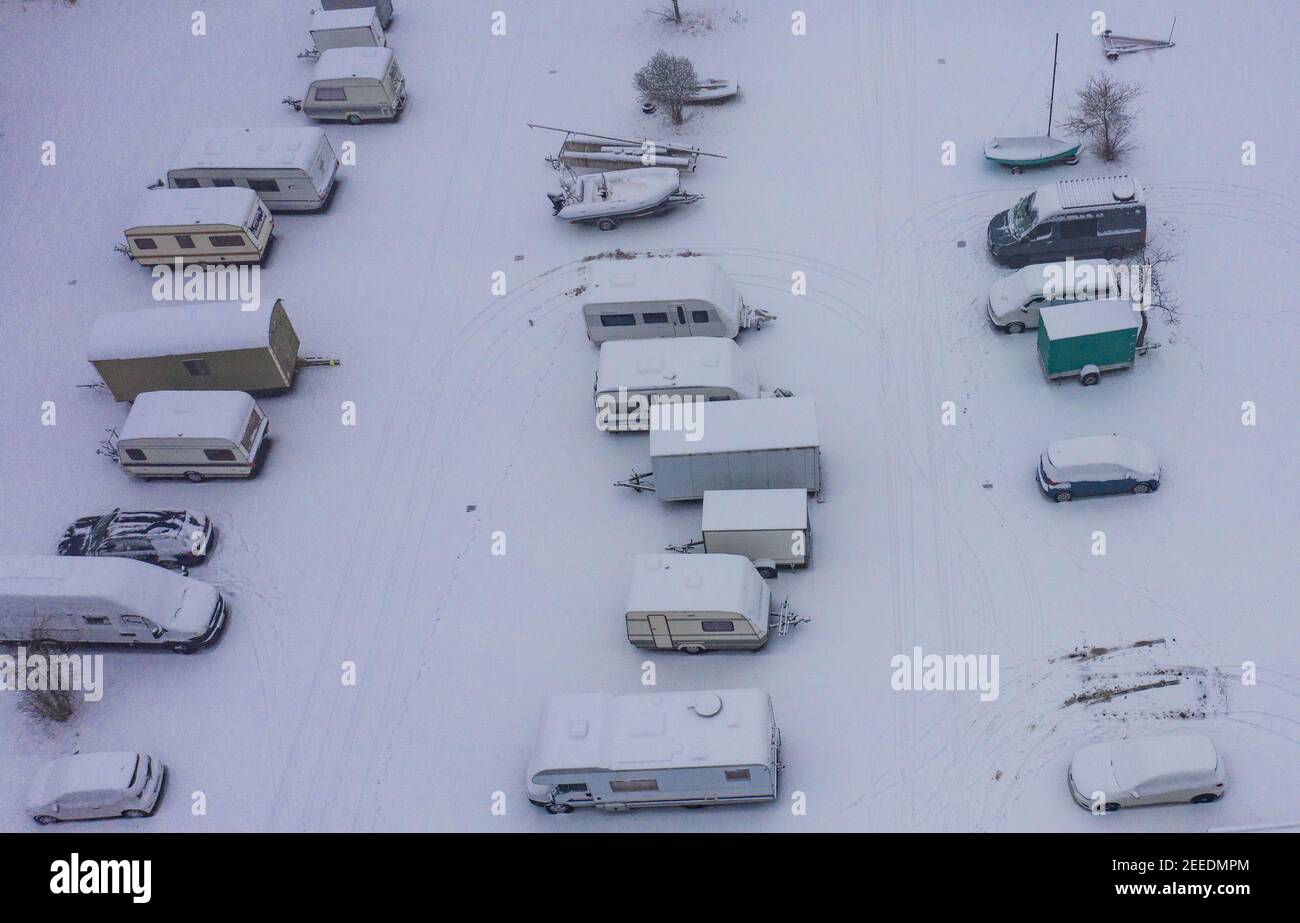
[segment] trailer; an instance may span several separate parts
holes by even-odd
[[[820,449],[814,401],[809,398],[793,397],[776,400],[747,400],[705,404],[691,427],[653,428],[648,435],[653,473],[636,473],[615,484],[639,491],[653,490],[661,501],[700,500],[706,490],[798,489],[816,494],[821,490]]]
[[[92,324],[88,357],[116,401],[131,401],[145,391],[226,390],[273,394],[291,388],[299,361],[299,339],[279,298],[270,309],[245,310],[236,302],[216,302],[111,313],[100,317]]]
[[[1132,368],[1137,352],[1146,352],[1141,342],[1145,319],[1139,304],[1124,297],[1070,304],[1050,305],[1041,308],[1037,339],[1037,349],[1040,366],[1048,380],[1078,376],[1083,385],[1097,385],[1102,372]]]
[[[321,53],[332,48],[351,47],[382,47],[387,45],[387,39],[377,11],[373,6],[313,11],[309,32],[313,41],[313,48],[299,53],[299,58],[318,58]]]
[[[726,554],[741,555],[753,562],[761,577],[776,578],[780,565],[792,568],[808,565],[811,554],[811,534],[806,490],[795,489],[726,490],[709,490],[703,492],[701,539],[683,546],[669,546],[666,550],[689,551],[698,546],[707,554]]]
[[[564,137],[556,154],[545,158],[555,168],[567,167],[605,171],[646,167],[671,167],[682,173],[694,172],[700,156],[726,159],[724,155],[703,151],[695,146],[657,142],[649,139],[620,138],[531,123],[527,127],[562,133]]]

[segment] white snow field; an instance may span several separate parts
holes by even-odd
[[[226,593],[232,617],[223,641],[197,656],[115,650],[105,654],[106,694],[61,726],[26,717],[14,692],[0,694],[0,827],[34,831],[22,794],[43,761],[79,750],[148,750],[170,765],[169,790],[156,817],[52,828],[78,830],[816,831],[1183,831],[1300,820],[1300,631],[1297,627],[1297,323],[1300,129],[1293,115],[1298,18],[1285,2],[1121,2],[1104,7],[1116,32],[1163,37],[1177,15],[1176,47],[1107,63],[1090,28],[1095,2],[682,1],[693,18],[683,30],[645,12],[658,0],[399,2],[389,38],[408,80],[410,107],[398,123],[327,127],[333,145],[357,144],[327,214],[281,214],[261,297],[283,299],[308,355],[340,356],[340,368],[303,370],[291,394],[263,399],[275,446],[255,481],[139,483],[95,451],[104,431],[124,420],[85,358],[90,323],[105,312],[152,307],[149,272],[113,250],[143,189],[163,175],[191,128],[313,125],[279,101],[306,88],[309,0],[205,2],[206,36],[191,35],[192,2],[12,0],[0,5],[0,192],[5,270],[0,276],[1,553],[49,553],[74,517],[116,506],[207,510],[223,533],[211,562],[191,572]],[[814,619],[756,654],[648,655],[627,644],[622,616],[633,556],[698,536],[700,504],[665,505],[612,484],[648,464],[646,436],[597,432],[590,395],[597,360],[570,292],[582,258],[613,249],[709,254],[777,321],[740,337],[765,382],[817,399],[826,488],[812,511],[813,567],[775,580],[773,594]],[[984,246],[988,218],[1042,182],[1121,171],[1094,159],[1015,175],[982,159],[989,136],[1041,133],[1054,32],[1061,32],[1057,119],[1090,73],[1141,83],[1139,147],[1121,166],[1148,186],[1151,236],[1180,255],[1165,277],[1183,305],[1177,327],[1153,311],[1149,338],[1164,345],[1092,388],[1042,379],[1032,335],[1005,336],[989,328],[982,299],[1001,274]],[[647,658],[663,691],[759,686],[771,693],[786,745],[777,804],[553,817],[527,803],[524,775],[544,696],[553,692],[638,692]],[[717,153],[682,183],[704,201],[604,232],[555,220],[547,199],[559,137],[526,128],[529,121],[615,135],[685,141]],[[1219,803],[1089,815],[1065,790],[1070,754],[1097,740],[1183,730],[1210,734],[1226,761],[1231,792]],[[1034,465],[1049,440],[1111,431],[1149,441],[1165,466],[1158,493],[1052,505],[1034,485]],[[739,78],[738,99],[692,110],[682,129],[640,112],[631,74],[658,48],[691,56],[701,75]],[[913,652],[999,655],[1001,693],[893,691],[890,659]],[[506,12],[506,35],[491,35],[493,10]],[[806,35],[791,34],[793,10],[806,12]],[[956,142],[956,165],[940,164],[944,141]],[[793,272],[806,273],[807,295],[791,294]],[[355,402],[357,425],[342,426],[343,402]],[[493,272],[505,272],[508,294],[492,295]]]

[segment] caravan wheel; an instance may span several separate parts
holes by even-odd
[[[699,645],[685,645],[680,649],[687,654],[698,654],[702,653],[707,649],[703,646]]]
[[[354,126],[359,126],[363,121],[361,117],[357,114],[352,114],[347,117],[348,123]]]
[[[192,483],[198,483],[203,482],[205,478],[200,472],[194,471],[187,471],[184,475],[186,480]]]
[[[597,221],[597,226],[600,230],[605,231],[612,230],[618,226],[615,220],[608,218],[604,218]]]

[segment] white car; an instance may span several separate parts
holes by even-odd
[[[1111,435],[1101,435],[1060,440],[1051,443],[1041,455],[1036,479],[1044,494],[1058,502],[1067,502],[1077,497],[1123,493],[1145,494],[1158,490],[1161,480],[1161,466],[1152,448],[1141,441]]]
[[[78,753],[58,759],[44,767],[32,782],[27,799],[28,811],[38,824],[46,825],[61,821],[116,817],[139,818],[153,814],[161,797],[167,770],[162,762],[149,754],[132,752]]]
[[[994,282],[990,290],[987,305],[989,319],[995,327],[1011,335],[1039,327],[1039,309],[1045,305],[1095,300],[1100,297],[1118,297],[1122,295],[1119,273],[1114,272],[1114,265],[1102,258],[1030,265]]]
[[[1226,792],[1226,774],[1223,762],[1211,740],[1203,734],[1136,738],[1098,743],[1082,747],[1071,760],[1068,779],[1071,795],[1080,806],[1090,809],[1094,803],[1104,804],[1106,812],[1124,807],[1173,803],[1210,803],[1218,800]]]

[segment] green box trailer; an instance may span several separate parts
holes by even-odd
[[[1096,384],[1102,371],[1131,368],[1139,349],[1143,316],[1127,297],[1094,301],[1044,306],[1041,310],[1037,338],[1039,362],[1047,379],[1078,376],[1084,385]]]

